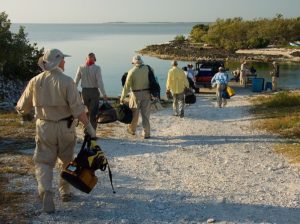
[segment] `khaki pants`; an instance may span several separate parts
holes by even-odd
[[[133,114],[133,118],[131,124],[130,123],[128,127],[134,134],[135,132],[137,127],[139,116],[139,112],[141,112],[142,120],[142,124],[144,131],[144,136],[149,137],[150,135],[150,121],[151,101],[151,97],[149,91],[145,90],[147,91],[133,92],[131,93],[129,102],[129,106],[132,110]]]
[[[227,102],[227,100],[223,98],[222,97],[222,93],[224,89],[225,91],[226,85],[224,84],[217,84],[216,92],[217,102],[218,106],[221,107],[223,102],[223,106],[225,106]]]
[[[240,74],[240,85],[244,87],[246,87],[247,78],[246,73],[247,72],[241,71]]]
[[[272,76],[272,91],[277,91],[277,85],[278,77],[274,76]]]
[[[98,89],[99,88],[83,88],[82,91],[82,96],[84,104],[87,107],[88,111],[89,119],[92,125],[95,130],[97,129],[97,122],[96,118],[99,111],[99,105],[100,93]]]
[[[173,111],[174,115],[179,116],[183,116],[184,114],[184,108],[185,104],[184,99],[184,93],[180,93],[178,94],[173,94]]]
[[[35,169],[36,177],[38,185],[38,191],[40,196],[46,191],[52,191],[53,169],[58,159],[60,169],[65,168],[69,162],[73,160],[74,149],[76,142],[75,121],[69,129],[67,126],[67,121],[62,121],[56,122],[40,120],[38,119],[36,122],[36,146],[34,155],[33,159],[35,164]],[[70,193],[70,188],[68,183],[60,177],[59,186],[59,191],[61,195]]]

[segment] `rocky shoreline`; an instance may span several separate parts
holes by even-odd
[[[16,80],[10,79],[1,74],[0,75],[0,110],[14,110],[15,105],[22,93],[26,86],[27,82],[23,82],[19,80]]]
[[[190,42],[179,43],[175,41],[169,41],[171,42],[160,44],[150,45],[138,51],[139,54],[155,57],[166,60],[194,61],[203,60],[220,60],[241,61],[245,60],[263,62],[270,62],[275,60],[279,62],[300,62],[300,49],[278,48],[265,48],[261,49],[239,50],[234,52],[223,49],[219,49],[201,45],[189,43]]]

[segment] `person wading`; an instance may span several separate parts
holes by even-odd
[[[142,58],[138,54],[132,58],[133,69],[129,70],[120,100],[123,104],[126,96],[131,89],[131,92],[129,102],[129,107],[132,109],[133,117],[131,124],[129,124],[127,130],[130,134],[135,135],[139,117],[139,112],[141,112],[142,119],[143,133],[145,139],[150,138],[150,115],[151,101],[151,97],[149,89],[148,66],[144,65]]]
[[[189,88],[189,83],[187,77],[182,69],[178,68],[177,65],[178,65],[177,61],[172,61],[171,66],[172,64],[172,68],[168,71],[168,74],[166,86],[166,94],[169,95],[171,90],[173,97],[173,115],[176,116],[184,117],[184,108],[185,104],[184,99],[184,92],[185,88]]]
[[[82,95],[83,101],[88,110],[89,119],[91,123],[95,130],[97,129],[97,122],[96,118],[98,113],[100,95],[99,88],[101,92],[105,101],[107,101],[107,98],[102,79],[101,69],[99,65],[95,65],[96,58],[94,53],[89,53],[86,61],[85,65],[79,66],[75,78],[75,82],[77,87],[81,79]]]
[[[30,80],[25,90],[19,100],[16,106],[17,112],[22,115],[30,113],[33,108],[35,109],[36,125],[36,146],[33,159],[34,160],[36,177],[38,185],[38,192],[41,199],[44,212],[51,213],[55,211],[52,186],[53,173],[53,169],[58,158],[60,168],[65,168],[73,159],[74,150],[76,142],[76,135],[74,118],[78,118],[83,124],[86,132],[93,138],[97,137],[95,131],[87,117],[78,91],[72,79],[63,73],[65,64],[64,57],[69,56],[64,54],[59,49],[50,49],[45,52],[44,56],[40,58],[38,64],[44,71]],[[60,177],[59,186],[60,195],[63,201],[69,201],[71,197],[69,184]]]

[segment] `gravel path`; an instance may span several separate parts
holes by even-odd
[[[300,223],[300,167],[291,166],[279,155],[273,153],[272,149],[274,145],[284,140],[259,130],[252,129],[255,118],[248,113],[250,105],[248,101],[249,93],[245,92],[232,98],[229,102],[227,107],[222,109],[215,107],[215,97],[211,95],[202,95],[197,97],[197,104],[186,107],[186,118],[173,117],[171,109],[167,109],[154,113],[151,118],[152,138],[148,140],[142,139],[140,126],[136,136],[130,136],[126,131],[125,124],[118,124],[113,126],[103,125],[102,129],[106,130],[113,129],[111,136],[98,142],[109,157],[113,173],[115,186],[117,193],[113,195],[110,185],[107,172],[96,171],[101,181],[89,195],[75,191],[77,196],[74,201],[67,203],[62,203],[56,195],[56,207],[58,211],[53,215],[47,215],[39,212],[32,223],[146,223],[206,223],[212,221],[216,223],[286,223],[293,224]],[[26,189],[35,192],[35,186],[31,184]],[[40,205],[36,202],[35,208],[40,209]]]

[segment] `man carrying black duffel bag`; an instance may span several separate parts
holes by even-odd
[[[127,94],[131,90],[129,102],[129,107],[131,108],[133,117],[131,122],[128,126],[127,130],[131,135],[135,135],[139,117],[139,112],[141,111],[142,118],[142,122],[144,139],[150,138],[150,120],[151,98],[150,90],[149,73],[149,69],[153,69],[149,66],[145,66],[142,59],[138,54],[132,58],[132,63],[134,67],[130,70],[129,70],[120,100],[122,104]]]

